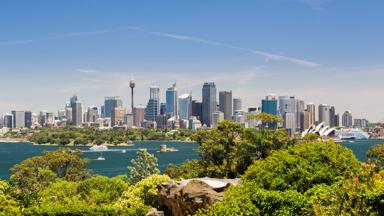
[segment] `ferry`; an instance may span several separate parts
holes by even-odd
[[[365,132],[355,128],[352,128],[348,129],[341,129],[336,131],[336,136],[342,140],[354,140],[369,139],[369,134]]]
[[[104,151],[108,151],[108,147],[104,145],[93,145],[93,146],[89,148],[89,150],[97,152]]]

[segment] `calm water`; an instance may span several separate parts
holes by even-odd
[[[163,171],[169,163],[179,164],[188,159],[192,159],[199,158],[197,151],[198,144],[194,143],[149,141],[150,142],[134,142],[135,145],[131,147],[110,147],[110,149],[114,151],[103,152],[103,157],[107,160],[103,161],[94,160],[101,155],[96,152],[85,152],[82,157],[90,158],[91,160],[89,167],[94,173],[109,176],[115,176],[121,174],[125,174],[127,171],[127,166],[130,165],[130,160],[136,157],[136,151],[140,148],[146,148],[150,153],[155,155],[158,159],[160,171]],[[28,143],[0,143],[0,179],[8,178],[10,174],[9,169],[15,164],[19,163],[25,159],[33,156],[40,155],[42,151],[47,150],[51,151],[59,148],[55,146],[34,146]],[[384,144],[384,140],[358,140],[360,141],[344,142],[340,144],[351,149],[356,155],[361,162],[366,160],[366,152],[370,146],[377,144]],[[163,153],[158,153],[159,145],[165,143],[166,143],[168,147],[173,147],[178,149],[178,152]],[[75,148],[87,151],[90,147],[69,147],[75,149]],[[126,153],[114,150],[122,150],[125,149]]]
[[[101,152],[85,152],[82,157],[90,158],[91,160],[89,167],[94,173],[109,176],[114,176],[127,173],[127,166],[131,165],[130,160],[136,157],[136,151],[140,148],[146,148],[148,152],[155,155],[158,159],[159,167],[162,172],[169,163],[179,164],[188,159],[194,159],[199,157],[197,152],[198,144],[194,143],[154,141],[149,141],[147,142],[134,142],[134,146],[128,147],[109,147],[109,149],[114,151],[103,152],[102,155],[107,160],[103,161],[94,160],[100,156]],[[4,179],[9,177],[10,173],[9,169],[14,165],[30,157],[40,155],[45,150],[51,151],[60,148],[56,146],[34,146],[28,143],[0,143],[0,179]],[[178,152],[158,153],[160,144],[165,144],[169,147],[173,147],[179,150]],[[89,149],[89,147],[68,147],[74,149],[80,149],[85,151]],[[122,150],[125,149],[127,153],[121,153],[123,152],[114,150]]]

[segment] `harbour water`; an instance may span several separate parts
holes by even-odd
[[[106,160],[95,160],[102,154],[99,152],[90,152],[88,147],[81,146],[79,147],[68,147],[74,149],[80,149],[86,152],[81,156],[91,159],[89,167],[94,173],[109,176],[114,176],[128,173],[127,172],[127,166],[129,166],[132,159],[136,157],[136,151],[141,148],[147,149],[149,153],[154,154],[158,159],[159,167],[162,172],[169,163],[180,164],[186,160],[200,158],[197,152],[198,144],[196,143],[174,142],[152,141],[146,142],[134,142],[134,146],[126,147],[108,147],[112,151],[103,152],[102,155]],[[40,155],[45,150],[51,151],[60,148],[56,146],[35,146],[29,143],[0,143],[0,179],[7,179],[10,175],[9,169],[14,165],[30,157]],[[354,141],[348,141],[340,143],[342,145],[352,150],[360,161],[366,161],[366,152],[370,146],[377,144],[384,144],[384,140],[356,140]],[[161,144],[165,144],[170,148],[175,148],[180,151],[163,153],[158,152]]]

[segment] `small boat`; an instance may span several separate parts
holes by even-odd
[[[122,153],[126,153],[126,150],[124,149],[123,148]]]
[[[105,159],[101,153],[100,156],[95,160],[104,161]]]

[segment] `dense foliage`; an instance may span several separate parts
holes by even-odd
[[[50,128],[46,127],[39,130],[30,130],[29,133],[22,132],[23,136],[28,138],[29,141],[38,144],[76,145],[97,144],[112,144],[116,145],[123,144],[128,144],[134,141],[141,140],[179,140],[183,141],[188,140],[192,132],[186,129],[180,129],[169,132],[161,130],[149,129],[132,129],[116,128],[108,130],[102,130],[90,127],[78,128],[73,127],[59,128]],[[13,136],[21,137],[21,134],[14,134]]]
[[[130,176],[130,180],[134,183],[138,182],[152,175],[156,174],[160,174],[160,170],[158,168],[157,158],[153,155],[148,153],[147,150],[143,149],[139,149],[137,152],[137,157],[136,159],[132,159],[131,162],[134,166],[129,166],[128,168]]]

